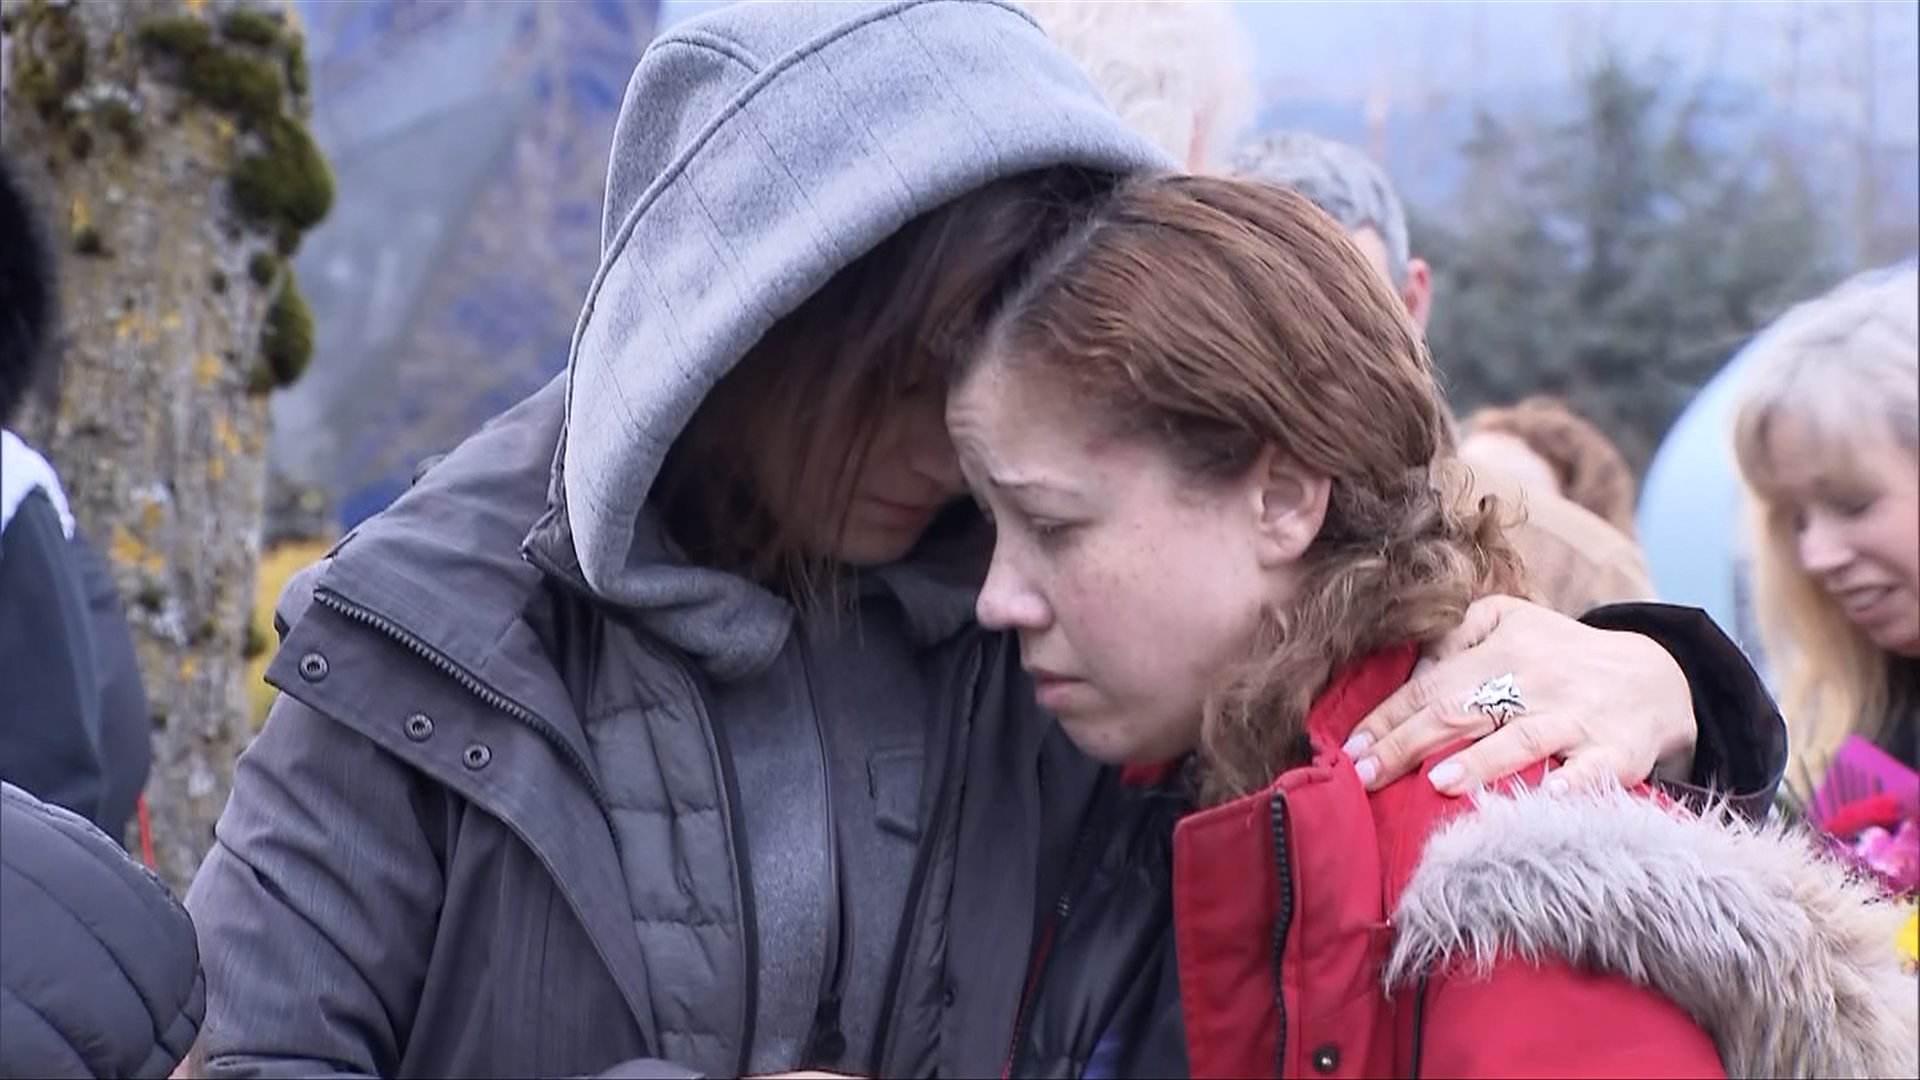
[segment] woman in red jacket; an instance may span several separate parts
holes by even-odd
[[[1153,176],[1123,184],[1020,290],[954,388],[947,410],[969,484],[997,522],[996,548],[977,610],[984,625],[1017,630],[1039,696],[1083,751],[1129,768],[1130,784],[1091,825],[1034,962],[1007,1071],[1015,1076],[1528,1076],[1915,1075],[1915,988],[1894,951],[1898,916],[1795,838],[1681,810],[1640,791],[1557,792],[1540,770],[1470,801],[1445,798],[1424,774],[1366,793],[1343,746],[1366,713],[1409,678],[1420,646],[1458,628],[1472,601],[1524,585],[1493,505],[1465,510],[1440,497],[1434,473],[1451,466],[1446,405],[1403,312],[1334,223],[1299,196],[1246,181]],[[1525,708],[1526,685],[1490,679],[1474,700],[1498,724]]]

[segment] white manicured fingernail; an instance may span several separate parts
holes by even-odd
[[[1363,731],[1356,731],[1347,741],[1343,747],[1343,751],[1349,756],[1357,759],[1373,742],[1371,735]]]
[[[1550,795],[1563,795],[1569,792],[1570,786],[1563,776],[1557,775],[1551,775],[1544,780],[1543,789]]]
[[[1455,761],[1449,760],[1433,768],[1428,774],[1429,781],[1435,788],[1444,792],[1458,781],[1464,774],[1464,767]]]
[[[1376,759],[1366,758],[1356,763],[1355,771],[1363,787],[1371,787],[1378,775],[1378,763]]]

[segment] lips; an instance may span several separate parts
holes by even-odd
[[[1864,586],[1838,592],[1834,595],[1844,613],[1850,617],[1857,617],[1869,614],[1878,606],[1893,595],[1895,591],[1894,586]]]
[[[1036,698],[1043,707],[1057,713],[1070,704],[1086,684],[1083,680],[1042,669],[1028,669],[1035,686]]]
[[[904,524],[919,523],[931,518],[939,509],[938,504],[910,503],[870,496],[865,500],[878,516],[891,522]]]

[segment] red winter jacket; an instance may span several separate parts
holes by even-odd
[[[1891,930],[1898,916],[1781,834],[1675,809],[1641,791],[1551,797],[1533,793],[1539,768],[1481,799],[1444,798],[1420,772],[1369,796],[1340,748],[1362,718],[1411,675],[1412,647],[1380,653],[1347,669],[1315,703],[1308,721],[1313,757],[1257,794],[1198,812],[1168,811],[1163,782],[1157,807],[1114,815],[1124,824],[1073,872],[1085,883],[1063,901],[1037,960],[1008,1072],[1016,1076],[1695,1077],[1738,1075],[1914,1075],[1914,985],[1899,977]],[[1862,1019],[1853,1030],[1831,1022],[1836,1008]]]
[[[1316,702],[1308,721],[1316,752],[1310,765],[1288,771],[1264,792],[1194,814],[1177,825],[1174,850],[1174,905],[1178,963],[1192,1076],[1402,1077],[1418,1075],[1493,1077],[1585,1076],[1714,1077],[1726,1076],[1711,1038],[1669,999],[1617,976],[1576,972],[1558,957],[1531,964],[1511,955],[1495,959],[1488,978],[1466,977],[1453,962],[1420,974],[1401,1000],[1389,1001],[1381,977],[1395,943],[1391,913],[1431,834],[1474,804],[1440,795],[1421,772],[1368,797],[1340,747],[1367,713],[1409,677],[1417,652],[1406,647],[1356,665]],[[1531,785],[1541,777],[1537,768],[1517,779]],[[1278,949],[1248,948],[1253,942],[1276,942]]]

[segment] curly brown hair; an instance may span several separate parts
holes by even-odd
[[[1464,423],[1465,433],[1498,432],[1518,438],[1553,471],[1562,496],[1596,514],[1632,538],[1635,534],[1634,514],[1638,489],[1632,470],[1614,443],[1598,428],[1561,400],[1547,395],[1533,395],[1511,406],[1482,408]]]
[[[1127,180],[1041,264],[988,332],[987,347],[968,364],[1007,363],[1058,383],[1107,419],[1115,435],[1160,445],[1197,486],[1241,479],[1269,445],[1331,484],[1325,523],[1301,560],[1299,586],[1292,600],[1268,612],[1244,662],[1223,674],[1205,707],[1199,759],[1201,800],[1212,805],[1259,789],[1303,758],[1308,707],[1342,667],[1382,648],[1437,639],[1460,622],[1469,603],[1483,595],[1520,590],[1521,571],[1493,504],[1465,508],[1445,495],[1437,470],[1451,420],[1430,361],[1402,306],[1336,222],[1297,192],[1247,179],[1165,175]]]

